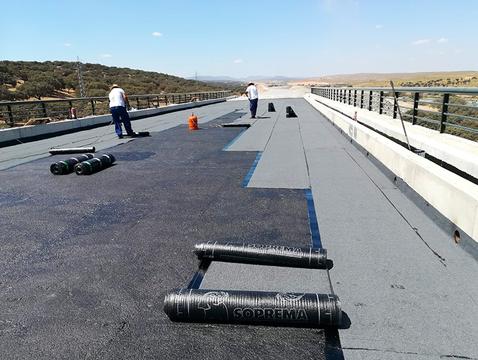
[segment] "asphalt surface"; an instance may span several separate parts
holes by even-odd
[[[222,152],[222,148],[239,134],[242,129],[217,127],[221,123],[242,116],[245,112],[234,114],[235,103],[215,121],[203,125],[203,130],[190,133],[184,124],[161,132],[153,132],[152,137],[133,140],[108,149],[117,159],[117,165],[91,176],[52,176],[48,165],[64,156],[55,156],[28,162],[0,172],[0,225],[2,230],[0,270],[0,351],[3,359],[111,359],[176,358],[192,359],[325,358],[326,333],[322,330],[287,328],[171,323],[162,310],[163,295],[172,288],[187,286],[198,266],[192,251],[194,243],[209,241],[231,241],[304,246],[310,243],[307,207],[303,191],[286,189],[246,189],[241,185],[256,156],[255,152]]]

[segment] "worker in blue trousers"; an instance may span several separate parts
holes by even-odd
[[[256,114],[258,105],[258,92],[257,88],[254,83],[249,83],[245,93],[249,100],[250,104],[250,105],[251,118],[256,118]]]
[[[126,131],[127,135],[132,136],[135,134],[131,127],[130,119],[126,108],[127,104],[127,97],[123,89],[116,84],[111,85],[111,90],[109,94],[109,105],[115,127],[115,131],[118,137],[119,138],[123,138],[121,123],[123,123]]]

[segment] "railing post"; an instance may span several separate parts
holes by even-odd
[[[371,111],[372,111],[372,105],[373,91],[369,91],[369,97],[368,110]]]
[[[447,93],[446,92],[443,96],[442,111],[440,123],[440,133],[444,133],[446,128],[447,117],[449,98],[449,94]]]
[[[73,114],[72,111],[73,105],[72,101],[67,102],[69,103],[68,119],[69,118],[73,119],[71,118],[73,118]]]
[[[91,103],[92,115],[95,115],[95,102],[96,101],[92,100],[89,102]]]
[[[383,106],[384,96],[384,92],[382,91],[380,91],[379,98],[379,114],[383,114]]]
[[[139,98],[137,97],[136,98],[136,102],[137,108],[139,111],[140,107]]]
[[[12,127],[14,126],[14,121],[11,105],[7,105],[7,110],[10,123],[9,125]]]
[[[364,99],[364,90],[361,90],[360,103],[360,108],[363,109]]]
[[[156,96],[157,104],[157,106],[155,107],[160,107],[160,103],[159,96]]]
[[[147,107],[150,108],[151,107],[150,104],[150,98],[148,95],[147,100]]]
[[[419,99],[420,93],[416,92],[415,92],[414,95],[413,109],[412,116],[412,124],[415,125],[417,121],[416,116],[417,118],[418,112]]]
[[[357,91],[355,88],[354,93],[354,97],[353,106],[356,107],[357,105]]]
[[[44,118],[48,117],[47,113],[46,104],[43,102],[41,102],[42,111],[43,115],[43,117],[46,117]]]
[[[398,101],[399,93],[397,92],[395,92],[394,101],[393,114],[393,118],[395,119],[397,118],[398,106]]]
[[[350,105],[351,103],[351,91],[353,90],[347,90],[347,104]]]

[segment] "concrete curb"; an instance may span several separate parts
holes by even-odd
[[[107,125],[112,122],[112,118],[110,114],[104,114],[106,115],[92,116],[78,119],[66,120],[46,124],[26,126],[16,128],[4,129],[0,130],[0,147],[3,147],[17,144],[20,142],[28,142],[70,133]],[[166,106],[164,107],[130,111],[128,112],[132,121],[144,118],[187,109],[199,107],[226,101],[226,99],[213,99],[202,101]]]
[[[404,181],[407,185],[451,222],[468,235],[477,245],[478,239],[478,186],[420,156],[413,153],[396,143],[320,103],[316,101],[316,95],[308,94],[303,97],[315,108],[352,139],[374,157],[389,170]]]
[[[427,154],[445,162],[473,177],[478,178],[478,163],[476,160],[478,157],[478,143],[473,141],[449,134],[443,134],[435,130],[405,122],[405,125],[409,139],[411,145],[418,149],[425,150]],[[325,104],[353,118],[357,111],[357,119],[362,123],[378,131],[402,142],[406,142],[402,127],[400,121],[389,116],[380,114],[335,101],[316,95],[310,94]]]

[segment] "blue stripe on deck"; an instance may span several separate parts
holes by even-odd
[[[318,222],[315,209],[313,196],[311,189],[306,189],[304,190],[307,202],[308,213],[309,221],[311,236],[312,243],[312,247],[317,248],[322,248],[322,246],[319,228]]]
[[[258,152],[254,161],[249,171],[244,179],[242,187],[247,187],[250,180],[251,179],[254,172],[260,159],[262,155],[262,152]]]

